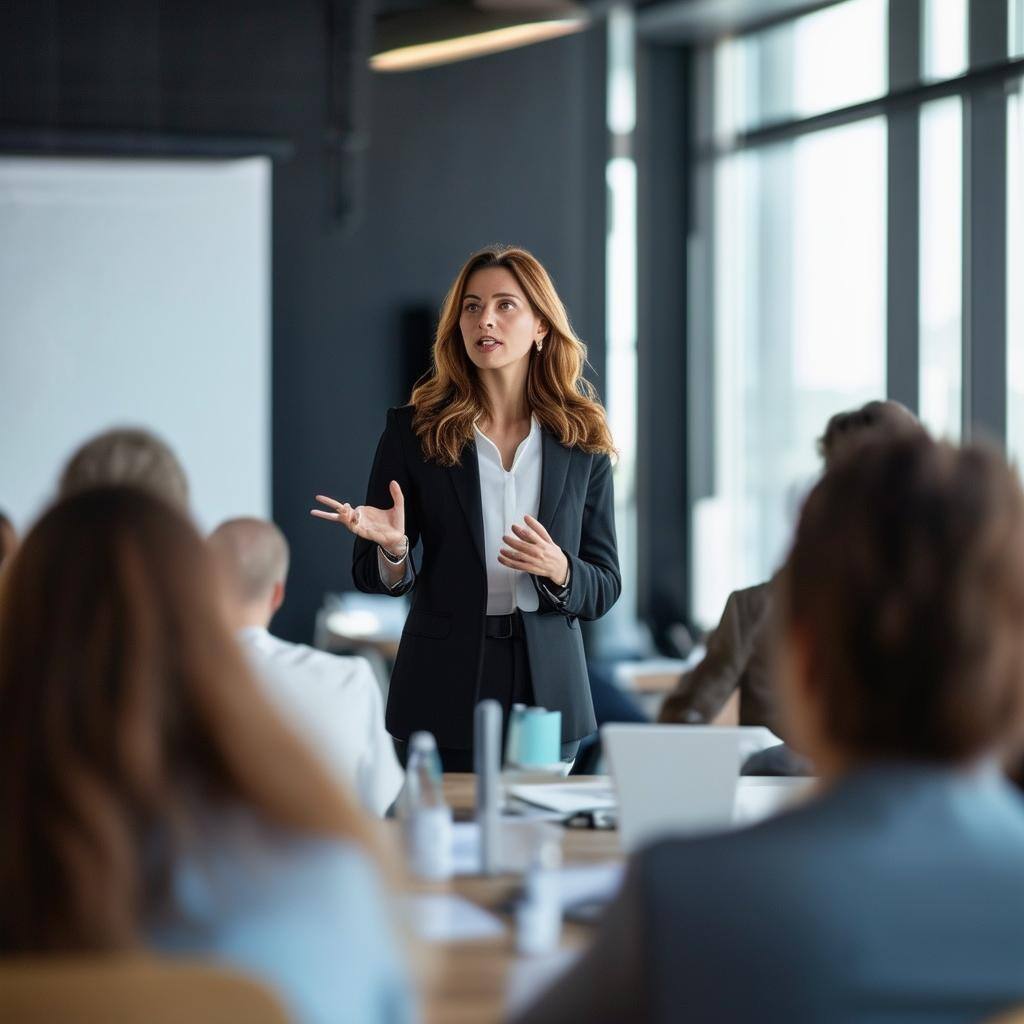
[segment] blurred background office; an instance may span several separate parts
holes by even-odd
[[[473,249],[498,240],[530,248],[550,269],[589,355],[621,455],[615,471],[624,593],[613,615],[588,637],[592,658],[687,653],[687,637],[715,624],[730,591],[769,579],[783,556],[798,503],[819,469],[814,444],[831,413],[888,395],[947,438],[991,435],[1016,457],[1024,446],[1024,0],[657,0],[628,4],[550,0],[328,0],[223,2],[15,0],[0,11],[0,499],[19,532],[41,511],[60,461],[85,437],[113,424],[140,423],[166,438],[189,469],[194,514],[204,528],[237,514],[273,518],[293,549],[289,597],[274,626],[288,640],[311,641],[326,593],[351,591],[349,536],[323,532],[307,513],[315,492],[361,500],[385,406],[402,404],[427,361],[435,315],[453,272]],[[464,60],[443,43],[482,39],[489,52]]]

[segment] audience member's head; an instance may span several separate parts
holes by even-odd
[[[248,808],[269,824],[297,832],[347,836],[370,842],[355,806],[329,780],[319,763],[272,712],[224,621],[208,550],[189,522],[170,506],[137,488],[95,488],[58,503],[31,530],[8,570],[0,596],[0,724],[0,950],[119,949],[138,943],[140,918],[165,898],[176,857],[205,827],[196,823],[229,808]]]
[[[271,522],[257,518],[246,517],[228,520],[219,525],[208,538],[221,579],[228,618],[234,628],[253,626],[266,628],[283,601],[289,562],[289,548],[283,533]]]
[[[813,489],[804,506],[784,574],[782,592],[787,670],[783,674],[786,710],[794,742],[827,774],[861,761],[891,758],[963,763],[1018,743],[1024,709],[1024,495],[1015,473],[998,453],[979,446],[959,448],[918,435],[864,445],[854,458],[840,459]]]
[[[889,400],[873,400],[856,409],[837,413],[829,419],[824,433],[818,441],[818,450],[828,468],[850,451],[862,444],[886,438],[893,438],[924,433],[924,427],[909,409],[897,402]]]
[[[172,450],[165,442],[147,430],[136,428],[115,428],[91,438],[74,453],[63,470],[58,486],[58,498],[65,498],[96,487],[124,485],[146,490],[184,512],[188,511],[189,495],[188,481],[184,469]]]
[[[4,512],[0,510],[0,568],[13,554],[18,544],[17,534],[11,520]]]

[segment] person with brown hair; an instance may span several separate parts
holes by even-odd
[[[722,1022],[968,1024],[1024,1001],[1024,803],[998,770],[998,759],[1021,746],[1024,727],[1024,496],[1017,476],[999,453],[980,446],[957,448],[921,435],[866,444],[830,468],[806,500],[779,587],[784,663],[781,695],[790,733],[812,758],[823,783],[818,794],[802,806],[736,833],[659,842],[636,856],[594,946],[575,969],[523,1016],[522,1024],[573,1020],[659,1022],[686,1018]]]
[[[775,662],[770,621],[775,583],[773,579],[730,593],[718,625],[707,637],[705,658],[684,675],[659,710],[659,722],[696,724],[713,721],[735,691],[739,691],[739,723],[745,725],[763,725],[784,736],[785,726],[780,724],[775,679]],[[826,472],[843,454],[868,441],[922,433],[924,429],[917,418],[902,404],[889,400],[873,400],[858,408],[833,414],[817,444]],[[756,774],[799,773],[806,769],[803,762],[775,748],[756,757],[753,763]],[[761,772],[759,763],[770,769]]]
[[[54,506],[34,526],[0,585],[0,921],[0,952],[11,953],[115,953],[147,946],[174,953],[208,954],[261,976],[279,990],[296,1021],[400,1022],[411,1018],[408,989],[384,910],[377,868],[377,838],[350,798],[270,708],[221,616],[216,583],[206,547],[187,520],[165,503],[137,488],[91,488]]]
[[[161,498],[182,512],[188,512],[189,490],[187,476],[178,458],[167,443],[146,429],[134,427],[119,427],[102,432],[83,443],[72,455],[63,469],[58,485],[58,497],[62,498],[99,486],[125,485],[139,487]]]
[[[389,411],[372,470],[365,504],[357,507],[318,494],[330,511],[314,509],[311,514],[343,524],[356,535],[352,578],[361,591],[398,595],[412,591],[413,600],[392,674],[386,721],[403,762],[407,738],[417,729],[434,732],[446,771],[472,770],[473,712],[478,700],[496,698],[507,715],[512,703],[539,704],[562,713],[562,757],[572,757],[580,739],[596,726],[578,620],[601,617],[617,599],[621,587],[615,539],[611,461],[614,450],[603,410],[583,373],[586,352],[546,271],[533,255],[519,248],[493,247],[474,254],[461,268],[444,301],[434,343],[432,371],[413,390],[409,406]],[[415,567],[411,551],[422,543],[421,565]]]

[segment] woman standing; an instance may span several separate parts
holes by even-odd
[[[398,595],[412,591],[412,603],[391,679],[386,722],[403,759],[409,734],[423,728],[435,734],[446,771],[472,770],[473,709],[481,699],[496,698],[506,713],[515,701],[562,711],[563,756],[572,756],[580,738],[596,728],[578,619],[598,619],[616,601],[620,590],[614,522],[610,456],[615,452],[602,408],[582,374],[586,354],[546,271],[530,253],[518,248],[489,248],[474,254],[460,270],[442,306],[429,376],[414,389],[408,406],[391,410],[374,459],[365,505],[356,507],[317,495],[331,511],[312,510],[314,515],[344,524],[357,536],[352,575],[359,590]],[[410,551],[422,544],[418,566]]]

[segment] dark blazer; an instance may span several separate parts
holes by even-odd
[[[972,777],[923,765],[889,765],[860,770],[811,803],[752,828],[707,838],[666,840],[643,851],[631,862],[621,893],[610,908],[592,947],[577,966],[519,1018],[518,1024],[710,1022],[717,1024],[962,1024],[984,1021],[1024,999],[1024,803],[999,776]]]
[[[666,699],[659,713],[659,721],[690,723],[711,722],[738,688],[740,694],[739,721],[741,725],[765,725],[781,736],[777,698],[774,681],[774,658],[771,613],[773,583],[770,581],[730,593],[719,624],[706,641],[707,652],[701,663],[682,677],[677,687]]]
[[[413,406],[389,410],[372,468],[365,504],[390,508],[389,482],[396,479],[404,492],[409,547],[423,546],[419,566],[413,551],[413,570],[394,592],[380,580],[376,545],[357,537],[353,565],[354,584],[364,592],[401,594],[411,590],[412,600],[391,679],[386,715],[388,732],[402,740],[418,729],[431,730],[440,746],[470,750],[483,654],[486,584],[482,506],[475,444],[466,446],[459,466],[448,468],[426,460],[412,426]],[[617,599],[621,585],[617,558],[611,469],[609,457],[567,448],[546,432],[542,432],[542,476],[538,519],[570,559],[571,581],[563,605],[556,605],[539,588],[539,611],[522,614],[536,703],[562,713],[562,742],[574,741],[596,729],[579,621],[601,617]]]

